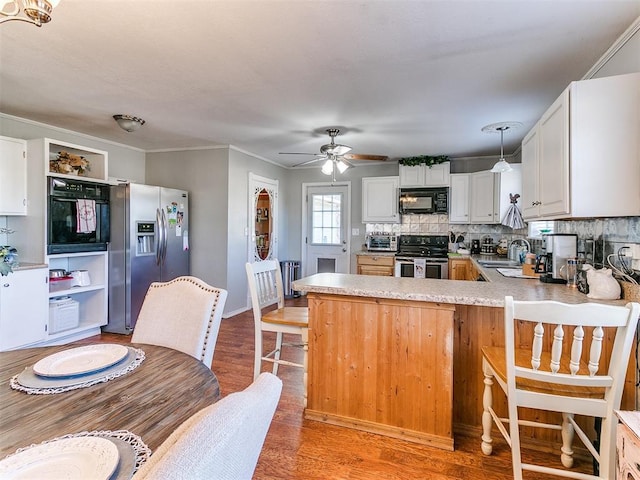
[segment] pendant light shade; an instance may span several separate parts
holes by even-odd
[[[513,169],[504,157],[504,133],[512,129],[520,127],[522,124],[518,122],[501,122],[488,125],[482,128],[482,131],[488,133],[493,133],[500,132],[501,138],[501,144],[500,159],[495,164],[491,170],[494,173],[503,173],[511,171]]]

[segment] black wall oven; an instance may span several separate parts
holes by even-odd
[[[109,185],[63,178],[49,177],[48,186],[47,233],[47,254],[54,254],[99,251],[106,251],[110,239],[109,210]]]

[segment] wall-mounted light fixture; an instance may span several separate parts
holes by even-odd
[[[132,132],[138,129],[145,124],[145,120],[134,116],[128,115],[119,114],[117,115],[113,115],[113,117],[120,127],[124,130],[128,132]]]
[[[0,0],[1,9],[0,10],[0,23],[6,22],[11,20],[22,21],[33,24],[39,27],[43,24],[51,21],[51,14],[53,10],[58,4],[60,0]]]

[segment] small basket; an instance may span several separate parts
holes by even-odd
[[[621,281],[620,282],[622,293],[622,299],[629,301],[640,302],[640,285],[632,284],[634,283]]]

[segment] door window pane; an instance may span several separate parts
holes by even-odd
[[[311,244],[338,245],[342,243],[341,234],[341,212],[342,194],[312,194],[312,224],[311,228],[312,234]]]

